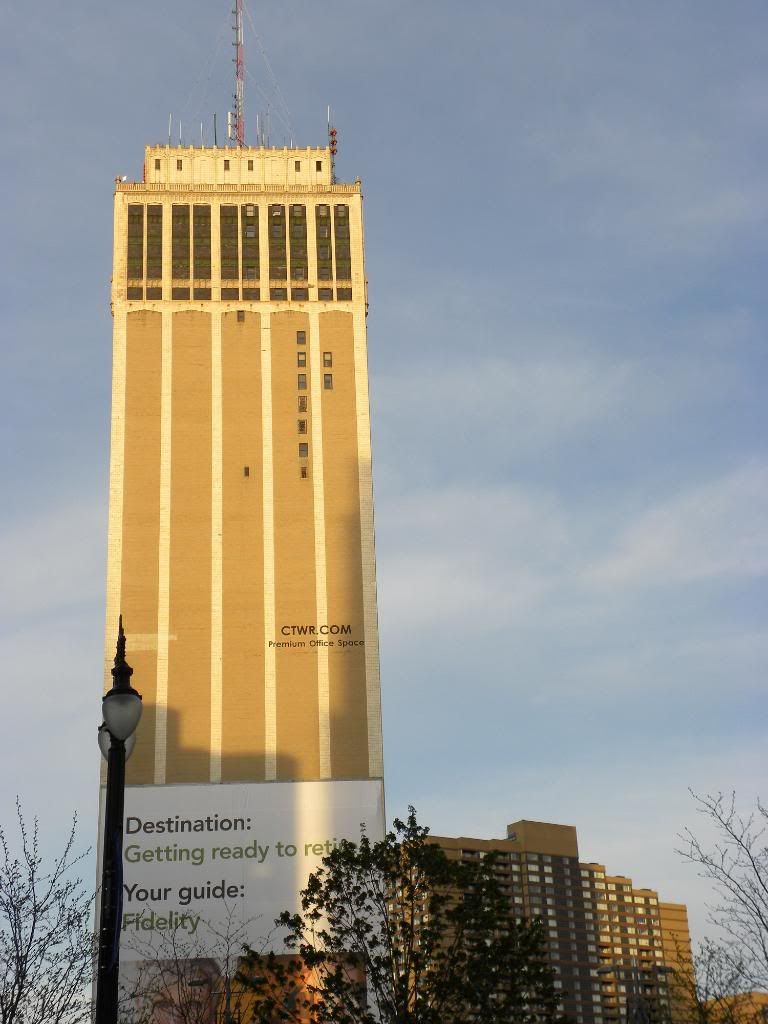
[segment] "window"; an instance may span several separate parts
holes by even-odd
[[[297,354],[297,365],[300,367],[306,367],[307,363],[307,355],[305,351],[298,351]]]
[[[253,171],[254,167],[254,162],[251,158],[247,162],[247,170],[249,171]]]
[[[323,385],[324,389],[329,390],[333,389],[333,374],[323,374]]]
[[[322,161],[318,160],[317,162],[316,160],[316,171],[318,172],[322,171]]]
[[[307,442],[300,442],[298,446],[299,454],[299,458],[307,458],[309,453],[309,446]]]
[[[248,465],[244,466],[243,473],[244,477],[248,478],[250,474],[250,470]]]
[[[333,363],[332,352],[323,352],[323,366],[328,368],[332,367]]]
[[[160,168],[161,164],[160,159],[155,159],[154,164],[155,170],[160,170]]]
[[[307,420],[302,419],[298,421],[298,434],[307,434]]]
[[[301,164],[300,160],[296,160],[294,163],[294,168],[297,173],[301,170]]]
[[[243,310],[237,310],[237,322],[244,322],[245,320],[245,311]]]
[[[308,398],[305,394],[298,397],[298,412],[306,412],[308,409]]]
[[[255,225],[246,224],[244,234],[245,237],[251,239],[256,237],[256,229]]]
[[[224,161],[224,170],[227,171],[230,169],[230,160],[226,159]]]
[[[182,169],[182,161],[181,159],[177,159],[176,163],[176,167],[177,171],[181,171]]]
[[[308,466],[302,465],[300,468],[300,479],[308,479]]]
[[[306,343],[306,332],[302,330],[297,330],[296,335],[296,343],[302,345]]]
[[[255,206],[249,204],[245,206],[245,214],[247,218],[253,218],[255,215]],[[252,164],[252,161],[248,162]]]
[[[317,207],[318,215],[321,217],[329,217],[329,207],[326,205],[320,205]]]
[[[318,288],[318,299],[322,301],[329,301],[333,299],[333,289],[329,288]]]
[[[297,383],[298,390],[307,390],[307,374],[298,374],[298,378]]]

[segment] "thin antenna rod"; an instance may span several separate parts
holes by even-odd
[[[338,133],[336,128],[331,124],[331,109],[328,105],[327,112],[327,120],[328,142],[330,152],[331,166],[331,183],[336,185],[335,159],[337,151],[337,145]]]
[[[235,92],[234,96],[235,108],[235,131],[236,143],[238,147],[244,146],[244,127],[245,56],[243,41],[243,0],[235,0],[235,8],[233,12],[235,19],[234,29],[235,35]]]
[[[217,115],[214,111],[213,118],[213,123],[214,143],[214,147],[217,148]]]
[[[170,148],[172,141],[172,113],[169,114],[168,131],[168,145]]]

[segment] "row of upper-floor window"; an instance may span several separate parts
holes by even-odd
[[[307,279],[309,267],[307,207],[301,204],[271,204],[261,208],[266,221],[269,278],[280,280],[289,278],[299,280]],[[193,278],[203,280],[211,278],[212,246],[212,207],[207,204],[173,204],[171,208],[171,276],[178,280]],[[254,280],[260,276],[260,257],[259,204],[247,204],[214,207],[219,211],[220,268],[222,280]],[[158,278],[163,277],[163,206],[159,204],[129,204],[127,224],[127,279]],[[349,207],[345,204],[319,204],[309,209],[315,211],[315,260],[318,280],[331,280],[335,276],[341,279],[351,279],[351,253]]]
[[[232,169],[232,160],[229,158],[220,158],[220,165],[223,171],[227,172]],[[294,161],[294,171],[299,173],[304,169],[311,169],[304,167],[304,162],[296,158]],[[323,161],[317,158],[314,162],[314,169],[317,174],[323,172]],[[250,158],[245,161],[247,171],[252,172],[255,170],[255,160]],[[176,158],[176,168],[177,172],[183,172],[184,168],[184,158]],[[157,172],[162,169],[162,158],[154,158],[154,168]]]

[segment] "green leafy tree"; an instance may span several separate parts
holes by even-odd
[[[287,956],[262,955],[250,950],[241,978],[254,994],[253,1020],[260,1022],[289,1021],[313,1024],[409,1024],[541,1024],[559,1019],[558,998],[547,959],[541,922],[516,919],[494,876],[491,855],[472,867],[450,859],[428,836],[428,830],[418,824],[412,807],[407,822],[397,820],[383,841],[372,842],[364,835],[359,844],[344,842],[323,860],[323,867],[312,875],[301,895],[301,914],[284,913],[278,921],[286,930]]]

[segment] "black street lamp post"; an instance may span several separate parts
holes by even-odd
[[[117,1024],[120,929],[122,906],[122,858],[125,770],[126,757],[130,755],[135,739],[134,734],[142,712],[141,695],[129,685],[133,670],[125,661],[126,640],[120,615],[116,655],[112,671],[113,685],[104,697],[102,704],[104,723],[99,729],[99,746],[107,762],[107,772],[102,859],[102,881],[100,893],[100,918],[98,938],[98,960],[96,986],[95,1024]]]

